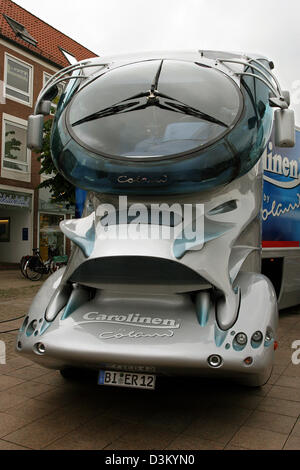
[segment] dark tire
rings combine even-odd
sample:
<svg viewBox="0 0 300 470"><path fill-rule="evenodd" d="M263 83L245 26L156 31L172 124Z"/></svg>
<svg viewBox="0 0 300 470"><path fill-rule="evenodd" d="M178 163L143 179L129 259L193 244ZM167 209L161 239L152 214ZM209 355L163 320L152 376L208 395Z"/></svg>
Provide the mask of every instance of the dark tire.
<svg viewBox="0 0 300 470"><path fill-rule="evenodd" d="M63 369L59 371L61 375L63 378L68 380L69 379L70 379L72 374L71 373L71 369Z"/></svg>
<svg viewBox="0 0 300 470"><path fill-rule="evenodd" d="M29 257L28 256L24 256L21 258L20 265L20 270L22 275L26 278L27 278L25 270L25 266L27 261L28 261Z"/></svg>
<svg viewBox="0 0 300 470"><path fill-rule="evenodd" d="M77 380L80 378L81 374L81 369L73 368L67 368L60 370L60 373L63 378L67 380Z"/></svg>
<svg viewBox="0 0 300 470"><path fill-rule="evenodd" d="M24 268L24 272L25 272L27 278L32 281L38 281L41 279L42 275L42 274L35 271L30 267L30 258L26 263Z"/></svg>
<svg viewBox="0 0 300 470"><path fill-rule="evenodd" d="M95 383L97 382L97 378L98 372L94 370L78 368L73 368L69 367L71 368L67 368L60 370L60 372L61 376L66 380L75 381L83 383Z"/></svg>
<svg viewBox="0 0 300 470"><path fill-rule="evenodd" d="M258 389L262 387L267 383L270 378L272 374L273 368L272 364L263 374L258 374L248 378L250 379L238 380L239 384L248 388L254 388Z"/></svg>

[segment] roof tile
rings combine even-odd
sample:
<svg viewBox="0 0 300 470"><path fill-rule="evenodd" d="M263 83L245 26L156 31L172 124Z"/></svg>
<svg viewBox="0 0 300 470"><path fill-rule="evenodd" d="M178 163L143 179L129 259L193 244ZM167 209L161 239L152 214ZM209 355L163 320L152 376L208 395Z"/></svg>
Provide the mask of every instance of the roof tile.
<svg viewBox="0 0 300 470"><path fill-rule="evenodd" d="M60 67L65 67L70 65L60 48L61 48L73 55L78 61L93 57L97 57L97 55L80 44L48 24L10 0L1 0L0 5L0 36L9 40L13 41L17 44L53 63ZM32 45L17 36L3 15L6 15L23 25L34 39L37 41L37 46Z"/></svg>

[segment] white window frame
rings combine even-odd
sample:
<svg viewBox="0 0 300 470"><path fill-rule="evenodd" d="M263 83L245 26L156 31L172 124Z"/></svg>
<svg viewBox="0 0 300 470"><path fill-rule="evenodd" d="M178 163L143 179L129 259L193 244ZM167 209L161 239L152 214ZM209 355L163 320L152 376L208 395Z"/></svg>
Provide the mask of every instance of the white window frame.
<svg viewBox="0 0 300 470"><path fill-rule="evenodd" d="M4 96L8 99L12 100L32 108L33 88L33 76L34 70L33 66L14 56L5 52L4 69ZM13 87L7 84L8 63L8 59L18 62L23 66L27 67L29 70L29 94L23 91ZM29 97L29 102L23 100L19 98L13 96L7 93L6 90L8 88L18 93L26 95Z"/></svg>
<svg viewBox="0 0 300 470"><path fill-rule="evenodd" d="M43 86L44 88L46 84L49 79L52 79L50 78L54 75L47 72L43 71ZM48 77L48 80L46 80L46 77Z"/></svg>
<svg viewBox="0 0 300 470"><path fill-rule="evenodd" d="M6 177L19 180L26 181L31 181L31 151L27 148L27 163L19 162L23 165L27 164L27 171L20 170L7 168L4 166L4 162L8 161L5 157L5 133L6 123L10 124L23 129L26 131L28 126L28 122L27 121L5 113L3 113L2 120L2 147L1 152L2 156L1 161L1 176L5 178Z"/></svg>

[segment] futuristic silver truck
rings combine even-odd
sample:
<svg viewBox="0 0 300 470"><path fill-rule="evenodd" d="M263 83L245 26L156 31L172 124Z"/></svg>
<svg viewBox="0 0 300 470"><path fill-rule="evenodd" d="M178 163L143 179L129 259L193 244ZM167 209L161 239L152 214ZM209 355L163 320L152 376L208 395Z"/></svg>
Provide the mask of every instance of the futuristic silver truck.
<svg viewBox="0 0 300 470"><path fill-rule="evenodd" d="M263 176L263 157L274 124L274 144L278 147L293 147L295 142L294 113L289 108L289 93L283 90L272 72L273 64L263 56L212 51L190 51L186 52L158 52L87 60L71 66L54 75L41 92L28 125L28 146L32 149L41 149L44 117L48 115L60 83L66 84L57 108L52 128L51 151L57 170L76 187L88 191L82 218L63 221L60 228L74 244L69 264L48 278L34 299L18 335L17 350L43 366L60 370L64 376L70 369L85 368L99 371L98 384L154 389L156 376L189 375L232 378L251 386L260 386L268 380L272 367L278 317L277 299L272 282L261 273L261 223Z"/></svg>

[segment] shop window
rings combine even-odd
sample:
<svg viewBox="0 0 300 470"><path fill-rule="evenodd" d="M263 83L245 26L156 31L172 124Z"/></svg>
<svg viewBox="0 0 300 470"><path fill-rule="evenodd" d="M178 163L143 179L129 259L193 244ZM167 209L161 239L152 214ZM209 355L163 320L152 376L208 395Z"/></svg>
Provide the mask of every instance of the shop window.
<svg viewBox="0 0 300 470"><path fill-rule="evenodd" d="M10 217L6 217L8 218L0 218L0 242L9 242L10 240Z"/></svg>
<svg viewBox="0 0 300 470"><path fill-rule="evenodd" d="M65 241L64 236L59 227L60 222L64 220L64 216L53 214L40 214L40 252L43 259L46 260L53 256L60 256L64 255L65 249Z"/></svg>
<svg viewBox="0 0 300 470"><path fill-rule="evenodd" d="M3 121L3 146L2 155L3 153L2 164L3 168L10 170L28 173L29 171L30 152L27 148L27 130L26 126L20 124L16 122L5 119Z"/></svg>
<svg viewBox="0 0 300 470"><path fill-rule="evenodd" d="M22 103L25 103L31 106L32 102L32 67L24 62L17 59L7 54L5 56L5 91L6 97Z"/></svg>

